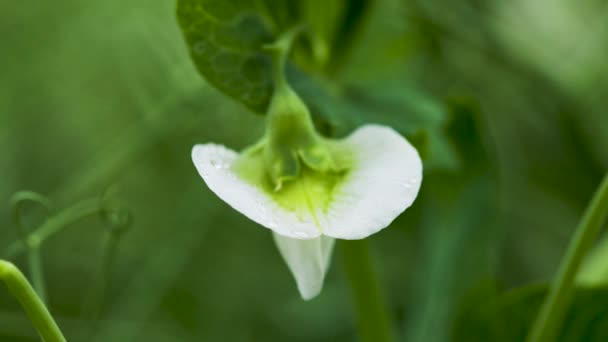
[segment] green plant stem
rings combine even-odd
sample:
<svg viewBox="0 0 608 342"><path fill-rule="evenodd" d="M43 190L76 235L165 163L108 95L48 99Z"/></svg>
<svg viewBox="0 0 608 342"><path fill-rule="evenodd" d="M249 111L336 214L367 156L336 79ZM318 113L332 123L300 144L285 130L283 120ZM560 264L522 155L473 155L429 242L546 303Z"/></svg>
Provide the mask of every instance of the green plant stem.
<svg viewBox="0 0 608 342"><path fill-rule="evenodd" d="M304 29L303 25L297 25L279 36L277 40L271 44L265 45L264 48L271 53L273 62L272 66L273 74L273 80L275 88L288 86L285 76L285 69L290 51L298 35L302 33Z"/></svg>
<svg viewBox="0 0 608 342"><path fill-rule="evenodd" d="M31 282L33 287L43 303L46 303L46 285L40 252L40 245L30 246L27 254L28 264Z"/></svg>
<svg viewBox="0 0 608 342"><path fill-rule="evenodd" d="M19 301L41 337L46 342L65 342L66 340L59 328L47 309L25 277L12 263L0 259L0 277L5 283L9 290Z"/></svg>
<svg viewBox="0 0 608 342"><path fill-rule="evenodd" d="M385 342L394 341L394 337L388 315L381 294L380 288L373 269L366 240L343 240L341 245L346 273L351 285L357 311L357 324L359 336L361 342Z"/></svg>
<svg viewBox="0 0 608 342"><path fill-rule="evenodd" d="M94 330L96 325L104 310L104 304L110 288L112 278L112 271L118 248L118 244L121 238L122 234L111 231L105 233L102 249L101 263L97 272L95 284L91 288L89 299L85 304L85 308L83 311L89 313L87 319Z"/></svg>
<svg viewBox="0 0 608 342"><path fill-rule="evenodd" d="M553 341L558 328L569 306L574 287L574 281L581 263L595 240L608 214L608 173L604 178L587 208L578 226L565 255L560 264L557 275L551 285L549 293L546 297L527 339L528 342L540 342Z"/></svg>

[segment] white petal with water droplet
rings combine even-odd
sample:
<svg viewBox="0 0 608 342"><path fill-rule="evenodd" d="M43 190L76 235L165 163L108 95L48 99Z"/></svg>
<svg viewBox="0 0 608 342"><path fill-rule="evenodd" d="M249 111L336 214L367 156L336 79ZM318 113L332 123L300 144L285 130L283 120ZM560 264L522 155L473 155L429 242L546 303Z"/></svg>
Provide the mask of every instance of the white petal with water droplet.
<svg viewBox="0 0 608 342"><path fill-rule="evenodd" d="M422 163L416 150L409 142L390 127L378 125L365 125L343 140L329 142L334 148L337 158L346 157L352 166L342 182L335 187L331 202L324 208L316 208L312 214L306 207L290 210L278 204L275 199L258 187L243 180L233 171L232 166L238 157L237 153L222 146L214 144L196 145L192 151L192 158L198 171L211 190L232 207L254 221L284 236L299 239L314 239L323 234L334 238L347 239L359 239L364 238L386 227L402 212L412 204L418 193L422 179Z"/></svg>
<svg viewBox="0 0 608 342"><path fill-rule="evenodd" d="M194 145L192 152L192 158L196 168L208 187L219 197L235 209L257 223L279 234L289 237L300 239L313 239L320 236L321 232L312 219L305 215L288 210L276 203L274 199L262 191L260 187L253 186L242 179L233 171L232 166L238 157L236 152L216 144Z"/></svg>
<svg viewBox="0 0 608 342"><path fill-rule="evenodd" d="M298 289L303 299L308 300L313 298L318 295L322 288L325 275L328 269L332 251L335 239L323 236L313 239L305 240L288 238L275 233L273 236L276 244L281 254L292 273L296 281Z"/></svg>

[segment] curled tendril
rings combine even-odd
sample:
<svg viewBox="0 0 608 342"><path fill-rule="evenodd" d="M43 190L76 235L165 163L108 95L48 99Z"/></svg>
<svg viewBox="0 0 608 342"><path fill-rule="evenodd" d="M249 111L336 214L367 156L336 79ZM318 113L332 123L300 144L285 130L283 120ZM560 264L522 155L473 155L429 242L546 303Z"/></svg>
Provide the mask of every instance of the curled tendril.
<svg viewBox="0 0 608 342"><path fill-rule="evenodd" d="M26 228L23 218L23 208L26 202L32 202L42 207L46 210L46 217L44 222L48 221L52 210L50 200L42 195L32 191L20 191L13 195L10 201L13 212L16 225L22 241L27 250L27 258L29 266L29 271L32 284L41 301L46 302L46 289L43 268L39 248L40 244L40 240L32 237L36 237Z"/></svg>
<svg viewBox="0 0 608 342"><path fill-rule="evenodd" d="M123 201L118 200L113 197L115 190L112 188L105 190L101 197L99 214L102 220L107 226L112 234L122 234L133 224L133 215Z"/></svg>
<svg viewBox="0 0 608 342"><path fill-rule="evenodd" d="M37 204L43 208L44 208L48 219L52 212L52 205L50 200L46 197L38 193L31 191L19 191L12 196L10 200L10 204L13 212L14 219L18 229L21 236L24 237L28 234L28 230L25 225L23 218L23 213L24 205L29 202Z"/></svg>
<svg viewBox="0 0 608 342"><path fill-rule="evenodd" d="M32 248L38 248L43 241L59 232L64 228L77 221L93 215L98 215L108 228L108 232L113 236L117 237L131 226L134 218L123 202L115 199L115 192L110 189L104 192L101 197L84 200L56 212L52 208L50 200L40 194L29 191L21 191L12 196L10 203L13 209L15 219L20 237L19 241L12 242L4 253L5 257L10 258ZM47 216L43 223L33 229L27 229L23 219L25 215L23 208L27 202L33 202L43 207L46 211Z"/></svg>

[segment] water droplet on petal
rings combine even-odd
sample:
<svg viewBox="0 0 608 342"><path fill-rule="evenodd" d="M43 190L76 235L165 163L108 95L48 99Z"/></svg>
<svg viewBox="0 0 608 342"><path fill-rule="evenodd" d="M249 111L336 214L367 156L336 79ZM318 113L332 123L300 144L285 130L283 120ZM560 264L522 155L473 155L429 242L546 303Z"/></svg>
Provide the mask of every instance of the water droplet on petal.
<svg viewBox="0 0 608 342"><path fill-rule="evenodd" d="M278 224L274 218L274 217L271 211L269 215L267 215L268 220L267 223L268 228L273 229L274 229L278 228Z"/></svg>
<svg viewBox="0 0 608 342"><path fill-rule="evenodd" d="M305 232L299 231L294 231L293 233L296 237L301 238L308 238L309 236L309 234Z"/></svg>
<svg viewBox="0 0 608 342"><path fill-rule="evenodd" d="M268 210L264 204L262 202L258 201L257 203L256 201L257 210L261 220L266 223L269 227L270 228L275 228L271 226L274 221L274 219L268 215Z"/></svg>
<svg viewBox="0 0 608 342"><path fill-rule="evenodd" d="M226 169L228 168L228 164L223 162L214 160L212 159L210 162L212 166L216 168L217 169Z"/></svg>

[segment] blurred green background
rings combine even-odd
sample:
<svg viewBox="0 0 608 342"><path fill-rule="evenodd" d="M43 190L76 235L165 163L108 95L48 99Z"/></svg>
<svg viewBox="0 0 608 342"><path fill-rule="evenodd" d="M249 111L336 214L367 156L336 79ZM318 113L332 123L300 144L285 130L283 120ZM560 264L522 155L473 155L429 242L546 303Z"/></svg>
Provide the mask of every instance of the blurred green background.
<svg viewBox="0 0 608 342"><path fill-rule="evenodd" d="M50 307L70 341L356 341L354 305L338 245L322 295L308 303L301 300L291 276L272 242L271 234L228 207L207 189L191 163L190 150L195 143L217 142L238 150L256 141L263 132L263 119L208 85L195 70L176 22L174 1L40 1L0 2L0 204L0 249L19 239L8 202L14 192L27 189L49 196L58 210L117 186L120 197L133 214L134 223L120 241L112 271L111 285L98 324L91 329L86 305L97 282L104 228L96 216L77 222L47 241L42 250ZM344 133L365 122L388 123L410 136L425 158L425 178L418 200L387 229L369 238L371 255L397 335L404 341L450 341L453 323L467 292L491 278L510 288L546 281L553 274L582 210L608 167L608 115L605 110L608 93L608 2L596 0L436 1L357 1L366 7L366 22L340 75L342 83L356 84L383 99L383 105L365 107L361 112L337 111ZM0 292L0 341L36 341L36 333L18 304L3 288ZM423 122L420 129L409 129L412 120ZM26 271L24 257L12 260Z"/></svg>

